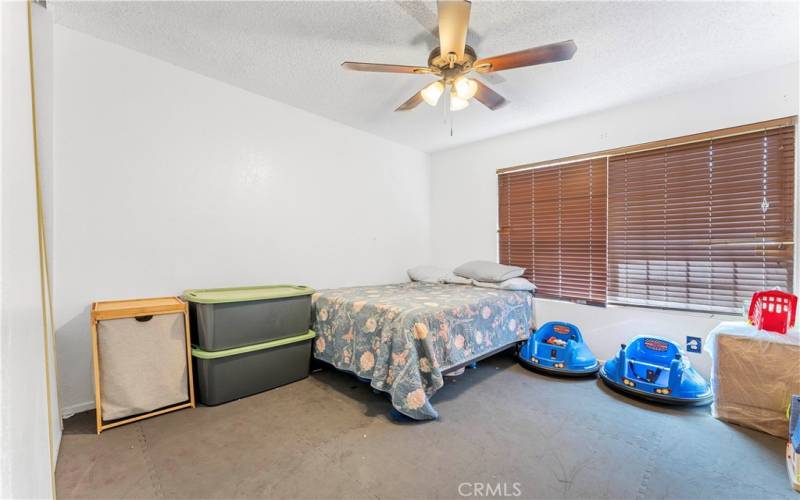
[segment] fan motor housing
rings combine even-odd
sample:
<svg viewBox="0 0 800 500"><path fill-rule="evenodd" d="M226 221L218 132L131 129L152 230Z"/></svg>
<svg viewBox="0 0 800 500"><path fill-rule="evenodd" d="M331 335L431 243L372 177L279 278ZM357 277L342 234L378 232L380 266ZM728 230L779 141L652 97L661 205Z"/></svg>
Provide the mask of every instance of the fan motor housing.
<svg viewBox="0 0 800 500"><path fill-rule="evenodd" d="M448 58L442 56L440 47L436 47L430 54L428 60L428 66L439 70L445 77L453 77L468 72L477 58L476 54L473 48L465 44L464 56L461 61L456 62L452 69Z"/></svg>

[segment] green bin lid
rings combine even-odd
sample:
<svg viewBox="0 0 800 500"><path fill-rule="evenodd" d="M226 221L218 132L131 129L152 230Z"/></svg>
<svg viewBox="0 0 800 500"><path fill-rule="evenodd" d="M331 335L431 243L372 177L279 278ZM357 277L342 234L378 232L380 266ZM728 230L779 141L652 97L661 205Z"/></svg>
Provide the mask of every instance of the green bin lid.
<svg viewBox="0 0 800 500"><path fill-rule="evenodd" d="M314 338L316 334L313 330L308 330L308 332L295 336L276 340L219 351L206 351L193 346L192 351L192 355L197 358L204 359L214 359L232 356L262 350L278 347L300 342Z"/></svg>
<svg viewBox="0 0 800 500"><path fill-rule="evenodd" d="M278 285L208 289L200 289L186 290L183 295L186 300L196 303L208 304L238 302L276 299L289 297L304 296L313 294L315 290L309 287L298 285L293 285L282 284Z"/></svg>

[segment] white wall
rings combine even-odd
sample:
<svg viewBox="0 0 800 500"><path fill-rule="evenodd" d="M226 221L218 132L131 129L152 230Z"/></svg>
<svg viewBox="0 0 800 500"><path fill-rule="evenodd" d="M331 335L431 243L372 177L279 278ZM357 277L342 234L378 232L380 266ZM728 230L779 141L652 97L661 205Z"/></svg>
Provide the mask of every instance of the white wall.
<svg viewBox="0 0 800 500"><path fill-rule="evenodd" d="M449 267L474 258L496 259L496 169L797 114L797 64L786 67L508 135L451 150L427 155L207 78L144 55L56 25L54 82L55 185L54 276L62 398L65 414L93 407L88 307L95 300L180 293L185 288L283 282L303 283L320 288L403 280L406 267L430 261ZM611 357L619 343L642 331L684 340L686 335L704 336L720 316L619 307L600 308L537 299L538 320L566 319L581 325L600 358ZM708 359L695 356L698 368L707 373Z"/></svg>
<svg viewBox="0 0 800 500"><path fill-rule="evenodd" d="M798 114L798 64L709 85L692 90L490 139L454 149L435 153L431 156L431 227L433 259L439 265L454 266L471 259L495 260L497 256L497 192L496 169L609 149ZM600 358L612 357L621 342L639 333L659 334L684 342L687 335L703 337L720 319L730 319L718 315L661 311L629 307L602 308L538 299L536 303L537 321L563 320L577 323ZM704 373L708 373L709 360L706 355L692 355L694 362Z"/></svg>
<svg viewBox="0 0 800 500"><path fill-rule="evenodd" d="M0 498L44 498L53 496L49 453L57 454L61 431L55 395L56 388L51 349L50 358L53 445L51 449L48 428L44 339L39 278L37 227L27 35L27 5L23 2L0 2L0 23L2 34L2 126L2 168L0 172L0 244L3 248L0 273ZM34 5L34 45L37 58L38 109L43 175L50 177L51 139L48 123L52 114L49 85L51 18L44 9ZM46 192L45 204L51 200Z"/></svg>
<svg viewBox="0 0 800 500"><path fill-rule="evenodd" d="M55 298L62 396L65 414L93 407L88 307L94 300L179 294L188 288L277 283L300 283L319 288L401 281L408 267L430 261L428 156L422 153L57 25L55 29L55 182Z"/></svg>

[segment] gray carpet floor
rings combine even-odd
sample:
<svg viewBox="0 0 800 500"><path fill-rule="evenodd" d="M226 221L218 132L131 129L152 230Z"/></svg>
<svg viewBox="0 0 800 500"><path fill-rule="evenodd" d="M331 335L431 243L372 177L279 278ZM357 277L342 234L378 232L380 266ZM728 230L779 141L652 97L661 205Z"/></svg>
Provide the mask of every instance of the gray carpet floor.
<svg viewBox="0 0 800 500"><path fill-rule="evenodd" d="M448 383L432 400L440 415L440 420L420 423L393 420L389 401L352 377L329 368L302 381L221 406L184 410L95 434L93 411L67 419L57 467L57 491L59 498L454 498L495 494L534 498L799 498L790 487L783 456L784 440L712 419L707 408L675 409L638 402L611 392L597 380L561 380L533 373L515 364L510 355L501 353Z"/></svg>

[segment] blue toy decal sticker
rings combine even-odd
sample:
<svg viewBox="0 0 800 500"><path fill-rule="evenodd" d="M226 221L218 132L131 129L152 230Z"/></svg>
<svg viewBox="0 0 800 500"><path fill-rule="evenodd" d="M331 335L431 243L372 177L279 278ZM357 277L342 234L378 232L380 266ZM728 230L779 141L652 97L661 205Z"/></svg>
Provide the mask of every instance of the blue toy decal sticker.
<svg viewBox="0 0 800 500"><path fill-rule="evenodd" d="M644 346L654 351L660 352L664 352L668 349L668 345L664 342L660 340L648 338L644 342Z"/></svg>

